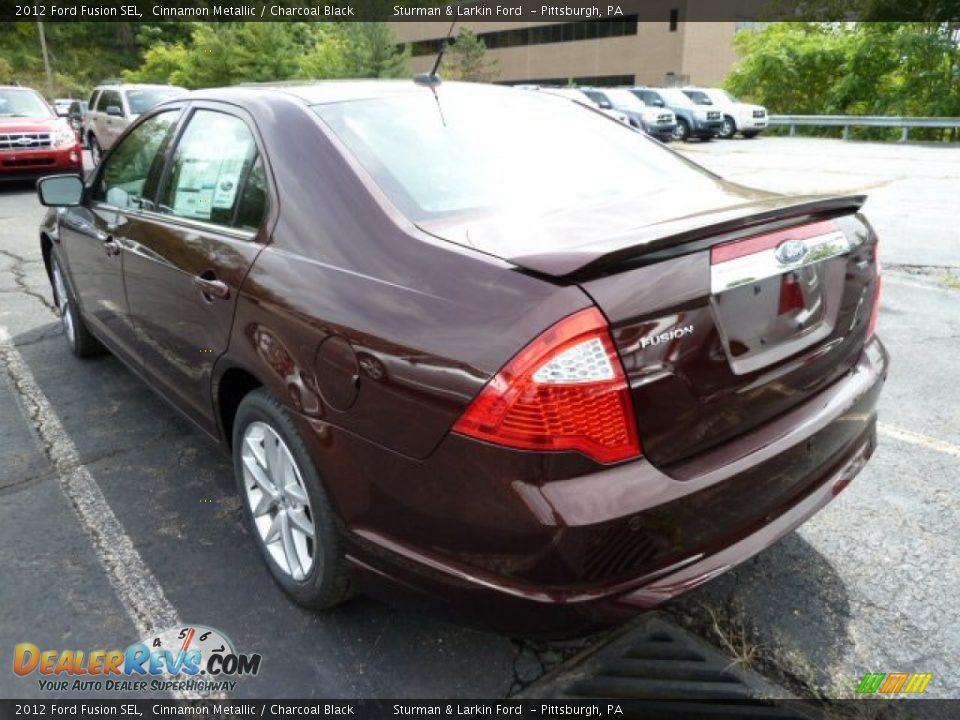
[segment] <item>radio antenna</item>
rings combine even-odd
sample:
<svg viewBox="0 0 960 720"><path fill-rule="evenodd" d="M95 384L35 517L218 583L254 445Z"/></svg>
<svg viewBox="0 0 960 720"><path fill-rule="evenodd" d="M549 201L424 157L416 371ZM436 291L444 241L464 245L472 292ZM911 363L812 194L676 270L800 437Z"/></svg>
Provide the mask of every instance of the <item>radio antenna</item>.
<svg viewBox="0 0 960 720"><path fill-rule="evenodd" d="M439 75L439 69L445 52L450 42L454 28L456 24L456 18L451 23L447 34L440 47L432 69L429 73L421 73L415 76L414 81L419 84L427 85L432 87L439 84L443 81Z"/></svg>

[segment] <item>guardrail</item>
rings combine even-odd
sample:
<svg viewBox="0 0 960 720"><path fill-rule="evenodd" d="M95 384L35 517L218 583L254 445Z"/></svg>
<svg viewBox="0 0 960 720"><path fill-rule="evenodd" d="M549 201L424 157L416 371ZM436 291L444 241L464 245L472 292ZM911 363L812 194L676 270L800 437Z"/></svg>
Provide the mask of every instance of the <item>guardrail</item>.
<svg viewBox="0 0 960 720"><path fill-rule="evenodd" d="M769 125L788 126L790 135L795 136L797 126L843 127L843 139L849 139L851 127L859 126L868 127L892 127L901 129L900 142L909 140L909 129L914 128L960 128L960 118L940 117L857 116L827 115L770 115L768 119Z"/></svg>

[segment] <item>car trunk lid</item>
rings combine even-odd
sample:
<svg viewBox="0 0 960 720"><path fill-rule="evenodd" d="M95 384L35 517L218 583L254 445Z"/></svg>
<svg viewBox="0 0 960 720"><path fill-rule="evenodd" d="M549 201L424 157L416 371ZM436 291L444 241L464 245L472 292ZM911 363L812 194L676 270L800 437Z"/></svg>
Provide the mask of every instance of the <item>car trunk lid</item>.
<svg viewBox="0 0 960 720"><path fill-rule="evenodd" d="M488 222L466 227L469 243L496 255L509 247L515 251L506 258L526 271L583 287L606 315L629 382L644 454L654 463L667 468L745 433L805 402L855 367L864 344L873 303L877 271L874 234L857 212L864 200L863 196L799 198L765 196L676 218L664 219L613 234L597 233L597 223L576 224L551 247L544 244L544 227L531 246L507 242L496 226Z"/></svg>

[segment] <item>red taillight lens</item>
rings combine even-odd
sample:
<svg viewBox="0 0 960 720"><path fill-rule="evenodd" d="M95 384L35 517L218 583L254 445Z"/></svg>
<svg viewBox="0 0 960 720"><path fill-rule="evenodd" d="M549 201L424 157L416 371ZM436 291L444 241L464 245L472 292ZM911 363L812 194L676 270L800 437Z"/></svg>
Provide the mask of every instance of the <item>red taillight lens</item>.
<svg viewBox="0 0 960 720"><path fill-rule="evenodd" d="M602 463L611 463L637 457L641 454L628 384L602 314L595 308L589 308L568 317L548 329L516 355L482 390L453 428L455 432L502 445L531 450L576 450Z"/></svg>
<svg viewBox="0 0 960 720"><path fill-rule="evenodd" d="M875 287L872 308L867 330L866 339L868 341L874 336L879 317L880 299L883 278L879 250L878 242L875 242L873 250L876 273Z"/></svg>

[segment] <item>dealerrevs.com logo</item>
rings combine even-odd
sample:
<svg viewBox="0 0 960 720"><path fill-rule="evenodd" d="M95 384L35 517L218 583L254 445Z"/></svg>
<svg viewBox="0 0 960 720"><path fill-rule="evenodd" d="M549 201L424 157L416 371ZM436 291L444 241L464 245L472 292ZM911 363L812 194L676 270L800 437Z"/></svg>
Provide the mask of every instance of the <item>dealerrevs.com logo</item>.
<svg viewBox="0 0 960 720"><path fill-rule="evenodd" d="M262 655L237 653L227 637L215 629L200 625L191 625L166 630L123 649L66 650L50 649L42 650L33 643L20 643L14 647L13 671L20 677L39 676L37 680L41 691L73 691L138 692L181 691L212 692L234 690L238 677L258 675Z"/></svg>

